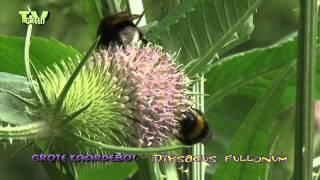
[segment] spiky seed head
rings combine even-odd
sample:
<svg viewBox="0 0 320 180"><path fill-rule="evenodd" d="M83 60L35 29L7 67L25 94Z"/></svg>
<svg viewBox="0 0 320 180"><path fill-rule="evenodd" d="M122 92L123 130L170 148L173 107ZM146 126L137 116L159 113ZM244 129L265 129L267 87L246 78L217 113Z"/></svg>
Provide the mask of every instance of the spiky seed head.
<svg viewBox="0 0 320 180"><path fill-rule="evenodd" d="M190 107L190 99L188 96L188 80L182 71L178 69L172 57L157 46L150 45L146 47L141 47L137 45L133 45L125 48L120 48L97 51L82 69L70 88L59 112L54 111L57 99L68 79L79 63L79 60L73 61L64 61L49 68L39 75L49 101L49 106L42 105L29 111L32 118L36 120L42 120L47 121L51 126L46 130L51 138L51 144L59 144L58 148L65 148L66 144L70 148L75 147L81 143L75 138L74 134L84 137L93 141L111 145L117 145L135 147L157 146L176 133L179 125L177 117Z"/></svg>

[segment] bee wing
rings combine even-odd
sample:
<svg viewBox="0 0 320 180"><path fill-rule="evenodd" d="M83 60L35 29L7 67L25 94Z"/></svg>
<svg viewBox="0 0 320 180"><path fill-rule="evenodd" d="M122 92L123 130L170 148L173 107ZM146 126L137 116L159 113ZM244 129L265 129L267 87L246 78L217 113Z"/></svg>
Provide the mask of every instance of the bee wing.
<svg viewBox="0 0 320 180"><path fill-rule="evenodd" d="M127 21L132 21L136 19L140 18L140 15L136 15L136 14L131 15L129 12L125 11L126 12L121 12L113 16L112 15L112 19L111 24L114 25L115 25L122 22Z"/></svg>

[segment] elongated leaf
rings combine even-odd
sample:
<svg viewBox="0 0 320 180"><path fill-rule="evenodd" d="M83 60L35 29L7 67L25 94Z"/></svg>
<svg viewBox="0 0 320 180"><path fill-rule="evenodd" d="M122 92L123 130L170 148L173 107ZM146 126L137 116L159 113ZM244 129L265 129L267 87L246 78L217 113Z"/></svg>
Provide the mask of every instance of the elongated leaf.
<svg viewBox="0 0 320 180"><path fill-rule="evenodd" d="M86 0L82 0L81 2L84 10L83 17L87 22L89 26L92 38L94 39L96 36L97 28L101 19L108 16L116 13L117 12L125 11L127 8L127 0L89 0L91 1Z"/></svg>
<svg viewBox="0 0 320 180"><path fill-rule="evenodd" d="M209 71L205 73L206 80L206 89L205 93L211 95L206 100L206 112L211 112L216 104L221 103L222 99L230 95L237 93L242 93L251 94L251 91L255 89L260 89L266 88L274 76L271 74L283 68L296 59L296 50L297 46L296 39L297 33L293 33L272 46L264 48L255 49L230 56L221 60L217 63L209 66ZM239 88L246 87L252 87L257 86L252 84L258 82L259 87L239 90ZM318 77L317 80L316 86L320 88L320 80ZM263 78L269 74L271 78L264 80L260 80ZM320 91L316 91L316 96L319 100L320 96ZM320 74L320 66L317 66L317 74ZM294 86L296 82L292 81L290 84ZM320 35L320 28L318 28L318 35ZM318 47L320 47L320 41L318 41ZM320 62L320 56L318 56L318 62ZM260 90L256 93L262 92Z"/></svg>
<svg viewBox="0 0 320 180"><path fill-rule="evenodd" d="M276 155L283 155L288 156L289 161L287 162L289 163L271 163L267 165L271 167L267 173L269 178L267 179L291 179L293 173L293 169L294 149L294 126L295 110L294 106L291 106L284 111L280 113L279 112L277 124L276 123L275 127L278 127L273 129L271 134L276 141L274 143L274 147L271 153L269 154Z"/></svg>
<svg viewBox="0 0 320 180"><path fill-rule="evenodd" d="M205 74L207 80L205 93L211 95L206 99L205 110L207 118L212 126L215 132L226 137L232 137L234 131L238 128L240 123L244 116L252 106L263 90L269 87L274 78L274 73L285 67L296 58L296 42L293 36L270 47L256 49L234 55L221 60L220 62L211 66L210 71ZM282 99L281 107L280 111L284 109L291 104L294 103L295 97L295 83L294 80L290 82L290 86ZM320 87L320 79L317 77L317 87ZM320 91L316 91L316 97L320 98ZM320 76L320 68L318 67L317 72L317 76ZM320 58L318 60L320 63Z"/></svg>
<svg viewBox="0 0 320 180"><path fill-rule="evenodd" d="M147 33L147 38L163 45L168 51L177 52L181 49L179 60L182 63L186 64L192 61L196 62L189 67L187 72L190 74L205 70L209 62L213 60L222 53L247 39L253 29L252 19L251 15L256 9L262 0L247 0L243 1L233 0L196 0L185 0L173 11L169 14L154 28Z"/></svg>
<svg viewBox="0 0 320 180"><path fill-rule="evenodd" d="M103 18L102 5L100 0L92 0L90 1L84 0L81 1L84 11L83 16L89 26L92 38L93 38L96 36L97 28L101 19Z"/></svg>
<svg viewBox="0 0 320 180"><path fill-rule="evenodd" d="M291 78L293 78L295 67L291 64L288 68L284 70L278 75L276 80L272 84L270 88L261 96L251 112L249 114L245 122L243 123L233 139L233 142L227 152L227 154L240 155L262 156L265 155L265 156L269 155L270 144L269 143L271 137L269 135L274 121L272 121L278 111L278 107L280 104L280 98L284 93L287 86ZM232 179L239 178L258 179L264 177L266 168L266 164L264 163L256 164L258 163L244 162L241 163L237 162L227 162L222 165L216 172L213 177L221 179Z"/></svg>
<svg viewBox="0 0 320 180"><path fill-rule="evenodd" d="M257 99L267 87L268 88L274 79L276 72L282 69L295 59L296 55L296 43L292 36L271 47L257 49L231 56L221 61L221 65L215 64L210 71L205 74L208 80L206 84L206 94L211 94L206 100L206 116L214 132L213 141L206 146L206 151L216 154L222 154L224 148L228 146L232 137L240 125L244 118L253 106ZM295 83L293 78L281 100L281 104L278 112L282 111L294 103L295 97ZM317 87L320 87L320 78L317 78ZM317 70L317 77L320 77L320 67ZM315 96L320 97L320 91L317 91Z"/></svg>
<svg viewBox="0 0 320 180"><path fill-rule="evenodd" d="M7 93L0 91L0 121L1 121L17 125L27 124L28 123L32 121L28 118L28 117L25 112L26 108L25 110L26 105L11 95ZM3 89L8 90L14 93L24 97L27 98L31 95L30 91L28 87L27 79L25 77L11 74L2 72L0 72L0 88Z"/></svg>
<svg viewBox="0 0 320 180"><path fill-rule="evenodd" d="M205 85L205 93L211 95L205 99L205 109L206 117L214 132L213 141L209 143L206 147L209 152L216 153L217 147L216 149L217 143L220 148L226 148L234 134L251 109L254 105L258 98L270 85L274 79L274 74L285 67L295 59L296 42L291 39L286 42L270 47L257 49L234 55L222 60L220 60L221 64L216 64L211 67L210 71L205 74L207 81ZM281 107L284 108L289 104L294 102L295 93L294 92L294 86L290 86L287 90L285 95L282 99ZM224 150L220 149L221 153Z"/></svg>
<svg viewBox="0 0 320 180"><path fill-rule="evenodd" d="M82 56L79 52L71 47L64 44L52 38L48 39L41 38L37 37L33 37L31 40L30 54L30 58L37 69L41 71L46 67L50 65L63 59L67 59L69 57L74 59L77 55ZM20 75L25 75L24 66L23 56L24 44L25 39L20 37L0 36L0 72L7 72Z"/></svg>
<svg viewBox="0 0 320 180"><path fill-rule="evenodd" d="M156 21L163 18L165 16L170 12L175 10L176 6L177 6L180 4L181 0L169 0L163 1L147 0L143 0L144 7L145 11L146 19L147 17L148 22Z"/></svg>
<svg viewBox="0 0 320 180"><path fill-rule="evenodd" d="M219 102L219 101L239 88L264 76L270 73L277 71L286 66L296 58L296 42L292 39L284 43L273 46L266 48L261 48L249 51L232 56L219 61L219 63L212 65L210 71L205 74L207 79L206 86L206 93L211 95L206 100L206 108L209 109L215 103Z"/></svg>

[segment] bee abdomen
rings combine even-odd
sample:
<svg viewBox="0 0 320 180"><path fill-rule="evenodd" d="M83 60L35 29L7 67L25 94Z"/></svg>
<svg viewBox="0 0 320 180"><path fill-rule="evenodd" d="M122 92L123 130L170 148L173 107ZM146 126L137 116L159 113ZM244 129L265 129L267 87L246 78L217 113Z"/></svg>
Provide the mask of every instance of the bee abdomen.
<svg viewBox="0 0 320 180"><path fill-rule="evenodd" d="M197 110L190 110L183 115L186 116L182 119L181 124L181 131L180 129L181 137L178 138L185 144L189 145L194 144L205 141L210 138L211 134L209 128L209 127L203 116L202 112L201 112Z"/></svg>

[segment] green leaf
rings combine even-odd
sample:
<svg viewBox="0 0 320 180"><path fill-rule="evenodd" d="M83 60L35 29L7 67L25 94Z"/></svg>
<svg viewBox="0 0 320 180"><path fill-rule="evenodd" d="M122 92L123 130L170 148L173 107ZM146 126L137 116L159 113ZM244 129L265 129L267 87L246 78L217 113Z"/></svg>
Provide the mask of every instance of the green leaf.
<svg viewBox="0 0 320 180"><path fill-rule="evenodd" d="M99 167L92 168L84 166L77 168L79 179L80 180L96 180L105 179L109 177L113 179L126 179L128 176L130 174L137 170L137 166L136 163L131 162L129 163L112 163L104 165L105 164L100 165L99 163Z"/></svg>
<svg viewBox="0 0 320 180"><path fill-rule="evenodd" d="M205 74L207 79L206 86L206 93L211 95L206 100L206 108L209 109L214 104L220 101L225 97L236 91L239 88L244 86L249 83L251 83L260 78L264 76L273 72L277 71L286 66L296 58L296 42L291 39L285 43L276 45L269 47L256 49L231 56L219 61L219 63L215 63L214 65L210 66L210 71Z"/></svg>
<svg viewBox="0 0 320 180"><path fill-rule="evenodd" d="M83 16L86 21L88 24L91 34L92 38L95 38L96 36L97 28L101 19L104 17L102 10L102 5L100 0L92 0L90 1L84 0L81 1L84 11Z"/></svg>
<svg viewBox="0 0 320 180"><path fill-rule="evenodd" d="M205 86L205 93L211 95L205 99L205 110L207 118L216 135L213 137L215 142L226 147L228 144L228 139L230 139L238 128L240 124L257 99L266 88L270 86L274 78L275 73L288 65L288 64L296 59L296 34L294 34L269 47L255 49L230 56L221 60L217 63L210 66L210 70L205 75L207 80ZM285 109L290 105L293 104L295 99L295 83L293 79L282 100L280 112ZM316 86L320 88L320 78L317 78ZM316 97L320 99L320 91L316 91ZM320 76L320 67L317 67L317 76ZM320 56L318 56L318 62L320 62ZM209 147L214 143L210 143Z"/></svg>
<svg viewBox="0 0 320 180"><path fill-rule="evenodd" d="M278 127L272 130L272 139L275 139L273 151L269 154L276 155L283 155L288 156L289 161L287 162L289 163L271 163L267 165L270 166L270 167L267 173L269 178L267 179L289 179L292 177L293 171L293 166L294 162L292 161L294 158L294 129L295 109L293 105L285 110L279 113L277 121L275 127Z"/></svg>
<svg viewBox="0 0 320 180"><path fill-rule="evenodd" d="M100 22L103 18L116 13L119 12L123 11L127 9L127 1L125 0L89 0L91 1L86 0L82 0L81 2L84 10L83 15L83 17L86 21L88 23L92 38L95 39L97 31L98 26Z"/></svg>
<svg viewBox="0 0 320 180"><path fill-rule="evenodd" d="M73 60L77 56L81 57L81 54L76 50L71 47L64 44L52 38L47 39L36 37L31 38L30 57L31 60L35 66L39 71L43 70L46 67L63 59L72 58ZM23 55L24 47L24 43L25 39L20 37L4 36L0 35L0 60L1 58L0 65L0 72L6 72L19 75L25 75L24 60Z"/></svg>
<svg viewBox="0 0 320 180"><path fill-rule="evenodd" d="M210 71L205 74L207 79L206 86L206 94L211 95L206 99L206 117L214 132L213 141L209 142L206 147L206 151L219 155L222 154L229 144L231 139L245 117L253 106L257 99L263 92L267 88L268 88L274 79L276 73L287 66L288 64L296 59L296 42L293 35L270 47L255 49L228 57L220 61L222 63L212 65ZM292 80L281 100L281 103L279 113L295 102L295 81ZM320 69L318 66L317 71L317 77L320 77ZM320 87L320 78L317 78L317 87ZM320 91L316 91L316 97L320 98ZM211 171L214 167L210 167ZM320 62L320 57L317 61ZM287 152L285 149L283 152Z"/></svg>
<svg viewBox="0 0 320 180"><path fill-rule="evenodd" d="M0 121L1 121L17 125L20 125L30 123L31 121L25 112L25 107L26 107L24 103L11 95L7 93L0 91ZM31 93L30 92L28 83L26 77L11 74L2 72L0 72L0 88L3 89L8 90L14 93L26 98L30 98Z"/></svg>
<svg viewBox="0 0 320 180"><path fill-rule="evenodd" d="M262 0L247 0L243 1L233 0L196 0L185 0L173 11L166 16L159 24L147 33L147 39L155 41L163 45L168 50L175 52L181 51L178 58L179 62L185 64L189 63L190 61L194 62L187 68L187 73L192 75L197 72L206 70L207 64L224 52L245 40L247 40L253 29L252 19L251 15L256 9Z"/></svg>
<svg viewBox="0 0 320 180"><path fill-rule="evenodd" d="M161 1L149 0L145 0L143 1L145 12L145 14L148 22L157 21L165 16L170 12L175 10L176 6L177 6L180 4L180 0L171 0Z"/></svg>
<svg viewBox="0 0 320 180"><path fill-rule="evenodd" d="M247 117L245 121L241 126L233 139L233 142L227 152L227 154L239 155L264 156L262 155L268 156L269 154L271 137L269 135L272 129L274 121L272 121L278 111L278 107L280 104L281 97L284 93L286 88L294 74L295 70L295 63L290 63L292 64L285 69L280 71L280 72L276 79L263 95L258 100L256 104ZM266 164L262 163L258 164L249 162L226 162L219 167L213 177L216 179L231 179L240 178L257 179L265 177Z"/></svg>
<svg viewBox="0 0 320 180"><path fill-rule="evenodd" d="M219 64L217 63L211 66L210 70L205 75L207 80L205 84L205 93L211 95L205 99L205 109L206 117L214 133L213 140L205 147L209 152L216 153L216 144L219 144L221 148L226 148L234 134L251 109L254 105L258 98L270 85L274 79L275 73L284 68L295 59L296 42L290 38L286 43L282 43L269 47L256 49L231 56L221 60ZM282 102L281 107L285 108L289 104L293 103L295 95L294 90L294 85L291 85L287 90Z"/></svg>

